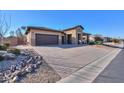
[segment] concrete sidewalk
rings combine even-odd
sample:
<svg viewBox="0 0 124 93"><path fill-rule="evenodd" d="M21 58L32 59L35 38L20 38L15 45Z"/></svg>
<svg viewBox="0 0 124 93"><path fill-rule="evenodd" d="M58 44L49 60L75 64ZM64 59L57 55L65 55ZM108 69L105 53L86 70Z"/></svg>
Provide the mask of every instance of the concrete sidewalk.
<svg viewBox="0 0 124 93"><path fill-rule="evenodd" d="M115 49L115 50L111 52L103 57L89 64L84 67L79 69L74 73L67 77L57 82L58 83L89 83L93 82L96 78L105 68L105 67L109 66L107 65L111 63L109 62L111 62L113 58L115 58L117 54L122 50L120 49Z"/></svg>

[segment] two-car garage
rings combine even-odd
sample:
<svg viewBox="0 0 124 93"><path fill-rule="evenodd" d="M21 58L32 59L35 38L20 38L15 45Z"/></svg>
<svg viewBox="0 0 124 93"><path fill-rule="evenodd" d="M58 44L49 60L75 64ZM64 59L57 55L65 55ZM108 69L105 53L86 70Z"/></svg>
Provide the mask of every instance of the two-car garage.
<svg viewBox="0 0 124 93"><path fill-rule="evenodd" d="M36 41L36 46L45 45L54 45L58 44L58 35L54 35L46 34L35 34L35 41L36 39L35 43Z"/></svg>

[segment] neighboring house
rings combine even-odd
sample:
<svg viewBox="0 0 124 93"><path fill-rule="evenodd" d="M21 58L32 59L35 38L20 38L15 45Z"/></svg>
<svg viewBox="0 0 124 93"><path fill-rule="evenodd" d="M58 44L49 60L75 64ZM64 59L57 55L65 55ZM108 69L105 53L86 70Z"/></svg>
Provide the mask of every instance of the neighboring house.
<svg viewBox="0 0 124 93"><path fill-rule="evenodd" d="M19 43L16 42L18 41L16 37L7 37L2 39L4 40L2 41L0 38L0 44L4 43L3 44L7 43L11 45L11 46L15 46Z"/></svg>
<svg viewBox="0 0 124 93"><path fill-rule="evenodd" d="M112 42L112 38L108 37L104 37L104 42Z"/></svg>
<svg viewBox="0 0 124 93"><path fill-rule="evenodd" d="M94 35L90 35L89 37L89 41L92 42L96 41L95 40L95 36Z"/></svg>
<svg viewBox="0 0 124 93"><path fill-rule="evenodd" d="M8 36L10 37L5 37L2 42L1 38L0 40L0 44L2 44L3 42L3 44L7 43L11 45L10 46L22 45L26 44L26 38L21 39L14 36Z"/></svg>
<svg viewBox="0 0 124 93"><path fill-rule="evenodd" d="M27 43L34 46L47 45L51 45L60 44L58 45L65 44L80 44L80 41L83 41L84 29L81 25L80 25L70 28L62 30L56 30L44 27L38 27L28 26L25 35L26 33L27 39ZM89 35L91 34L85 34L87 40L86 40L88 44L89 39Z"/></svg>
<svg viewBox="0 0 124 93"><path fill-rule="evenodd" d="M89 39L92 43L93 42L97 39L95 38L98 37L102 40L104 41L106 39L101 35L95 34L97 35L90 35Z"/></svg>

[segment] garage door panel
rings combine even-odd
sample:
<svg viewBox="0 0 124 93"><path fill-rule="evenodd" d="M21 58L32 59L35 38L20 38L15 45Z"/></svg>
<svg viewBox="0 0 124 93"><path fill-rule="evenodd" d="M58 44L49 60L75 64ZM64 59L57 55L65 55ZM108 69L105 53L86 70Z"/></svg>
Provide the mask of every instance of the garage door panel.
<svg viewBox="0 0 124 93"><path fill-rule="evenodd" d="M54 35L40 34L36 34L36 45L51 45L58 44L58 35Z"/></svg>

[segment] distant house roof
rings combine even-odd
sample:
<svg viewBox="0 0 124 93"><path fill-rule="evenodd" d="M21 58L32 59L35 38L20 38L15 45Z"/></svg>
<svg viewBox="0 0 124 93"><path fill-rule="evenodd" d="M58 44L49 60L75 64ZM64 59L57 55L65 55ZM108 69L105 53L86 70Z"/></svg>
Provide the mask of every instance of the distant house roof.
<svg viewBox="0 0 124 93"><path fill-rule="evenodd" d="M83 35L92 35L89 33L83 32Z"/></svg>
<svg viewBox="0 0 124 93"><path fill-rule="evenodd" d="M77 29L75 28L80 27L84 30L83 26L79 25L69 28L62 30L65 31L72 30L73 29Z"/></svg>
<svg viewBox="0 0 124 93"><path fill-rule="evenodd" d="M78 25L67 29L61 30L57 30L45 27L41 27L33 26L28 26L24 27L26 28L26 30L25 34L28 34L31 28L32 29L43 30L48 31L52 31L57 32L64 33L64 31L71 30L72 29L76 29L78 27L82 27L80 28L85 29L80 25Z"/></svg>

